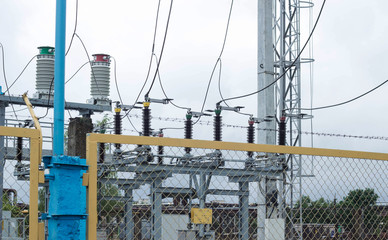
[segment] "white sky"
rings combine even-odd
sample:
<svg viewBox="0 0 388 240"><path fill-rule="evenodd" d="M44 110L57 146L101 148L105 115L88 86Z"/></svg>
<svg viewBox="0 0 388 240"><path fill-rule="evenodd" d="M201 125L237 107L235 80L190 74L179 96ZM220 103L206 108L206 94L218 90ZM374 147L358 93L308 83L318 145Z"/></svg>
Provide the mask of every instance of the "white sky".
<svg viewBox="0 0 388 240"><path fill-rule="evenodd" d="M359 1L342 0L338 1L328 1L314 35L313 107L343 102L358 95L387 80L385 53L388 49L386 42L388 17L384 12L388 5L385 0ZM174 1L168 36L160 70L166 92L177 104L190 107L199 112L211 71L221 48L229 9L230 1L213 0L179 1ZM117 77L124 103L132 105L145 79L150 56L157 1L124 1L80 0L77 32L84 42L90 54L105 53L112 55L117 61ZM55 46L55 0L26 0L10 1L2 0L0 4L0 42L4 45L6 57L5 62L8 81L12 82L32 56L38 53L37 46ZM247 93L257 90L256 62L257 54L257 1L235 0L227 42L223 56L222 87L224 96L229 97ZM313 128L315 132L371 136L388 136L386 125L388 117L384 110L388 104L384 99L387 85L365 97L345 106L314 112ZM337 148L382 152L386 152L386 141L314 136L314 147ZM85 102L90 96L90 68L84 67L66 87L66 101ZM66 79L88 60L80 43L76 38L66 61ZM12 89L11 94L19 95L28 90L31 97L35 90L35 60ZM152 116L184 118L186 110L179 110L173 107L152 104ZM169 1L162 1L159 29L156 41L156 54L160 53L169 5ZM310 107L310 81L308 74L309 65L303 65L303 107ZM67 17L67 45L73 32L75 15L75 0L68 0ZM224 135L224 141L246 141L246 131L242 129L227 128ZM219 99L216 75L211 86L205 109L213 109ZM255 97L233 101L231 105L243 105L247 112L256 114L257 101ZM247 117L228 112L224 114L224 123L247 125ZM212 139L212 126L196 126L194 136L200 139ZM307 36L309 10L302 9L302 45ZM176 127L184 124L154 120L152 124L154 128L170 126ZM112 61L111 82L111 99L117 102L118 96L114 85ZM156 82L150 96L154 98L163 98L159 85ZM183 131L169 130L164 135L172 137L183 137ZM314 1L314 20L323 1ZM303 135L303 145L310 146L310 135ZM303 131L310 131L310 122L306 119L303 123ZM141 130L140 119L133 119L137 129ZM128 121L124 119L124 128L131 129ZM18 112L21 118L29 114L25 112ZM0 84L5 88L4 79L0 76ZM307 48L302 57L308 57ZM43 108L38 114L45 114ZM131 114L142 112L134 110ZM72 112L73 118L78 113ZM212 120L208 117L202 120Z"/></svg>
<svg viewBox="0 0 388 240"><path fill-rule="evenodd" d="M384 0L362 1L341 0L327 2L320 21L314 34L313 107L333 104L350 99L374 87L387 79L387 53L388 2ZM160 70L166 92L179 105L191 107L194 112L200 110L210 75L221 48L230 5L230 1L211 0L181 1L175 0L166 44ZM118 0L113 1L95 0L79 0L79 10L77 32L84 42L90 54L105 53L112 55L117 60L117 78L124 104L133 103L145 79L150 55L157 3L157 0L140 1ZM15 79L28 61L38 53L37 46L55 46L55 0L0 0L0 41L4 46L6 71L9 83ZM237 0L234 5L227 42L222 59L222 86L224 97L230 97L251 92L257 90L257 1ZM388 107L386 99L387 85L367 96L344 106L314 112L313 132L369 136L388 136L388 115L385 111ZM386 141L314 136L314 147L346 149L379 152L387 152ZM90 68L84 67L66 87L66 101L85 102L90 98ZM66 80L88 59L81 44L76 38L66 60ZM35 91L35 60L11 90L12 94L19 95L28 90L31 97ZM167 106L152 104L152 116L184 118L186 111ZM162 1L158 33L156 41L156 54L160 53L169 5L169 1ZM302 65L303 107L310 107L310 88L309 65ZM246 142L246 130L238 128L225 128L224 141ZM68 0L67 17L67 45L73 32L75 15L75 0ZM219 99L216 75L211 86L205 109L213 109ZM246 106L245 112L256 113L258 99L254 97L233 101L232 105ZM238 125L247 125L247 117L226 111L223 122ZM213 139L211 126L195 126L194 138L209 140ZM301 9L302 45L308 34L308 9ZM161 127L180 127L184 124L154 120L152 126L157 129ZM164 98L159 85L155 83L150 98ZM111 82L111 99L117 102L118 96L114 84L112 61ZM183 130L166 130L165 135L169 137L183 137ZM303 135L303 146L311 146L311 135ZM314 21L322 3L314 0ZM309 119L303 122L303 131L311 131ZM137 129L141 131L141 120L133 119ZM45 109L35 109L40 117L45 113ZM132 129L127 120L123 120L125 129ZM22 120L29 112L17 112ZM0 76L0 85L5 89L4 78ZM141 114L140 110L135 110L131 114ZM302 57L308 57L308 48ZM100 119L102 115L98 114L93 118ZM334 193L327 193L331 199ZM6 108L11 116L11 108ZM72 112L74 118L78 113ZM209 117L202 120L213 120Z"/></svg>

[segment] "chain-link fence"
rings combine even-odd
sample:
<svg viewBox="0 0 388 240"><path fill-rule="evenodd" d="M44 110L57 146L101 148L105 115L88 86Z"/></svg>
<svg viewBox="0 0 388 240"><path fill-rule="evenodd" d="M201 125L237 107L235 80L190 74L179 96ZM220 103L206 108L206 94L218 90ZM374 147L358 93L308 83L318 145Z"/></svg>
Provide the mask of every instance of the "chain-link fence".
<svg viewBox="0 0 388 240"><path fill-rule="evenodd" d="M261 145L137 137L114 139L94 134L101 139L94 142L98 164L97 175L97 239L294 239L388 239L388 161L364 159L369 158L383 159L388 157L384 154L370 155L363 153L340 151L322 151L318 153L313 149L302 151L298 148L272 146L265 148Z"/></svg>
<svg viewBox="0 0 388 240"><path fill-rule="evenodd" d="M37 239L38 211L37 213L38 181L38 167L40 143L39 142L39 130L27 130L3 127L0 127L0 156L2 167L2 171L0 171L2 182L0 189L2 189L1 214L2 218L1 239L11 240L33 239ZM32 183L30 182L31 168L34 169ZM33 186L33 196L31 196L30 186ZM33 167L29 166L33 163ZM29 149L35 149L32 151Z"/></svg>

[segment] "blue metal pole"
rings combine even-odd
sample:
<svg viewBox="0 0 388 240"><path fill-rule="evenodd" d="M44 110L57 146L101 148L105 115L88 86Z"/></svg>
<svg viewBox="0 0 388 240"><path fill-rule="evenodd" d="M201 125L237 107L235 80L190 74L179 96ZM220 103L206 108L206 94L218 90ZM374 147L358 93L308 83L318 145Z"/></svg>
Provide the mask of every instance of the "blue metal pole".
<svg viewBox="0 0 388 240"><path fill-rule="evenodd" d="M65 79L65 48L66 40L65 36L66 32L66 0L56 0L56 22L55 45L55 54L54 95L54 125L53 148L53 156L64 155L64 106L65 98L64 99L65 92L64 85Z"/></svg>

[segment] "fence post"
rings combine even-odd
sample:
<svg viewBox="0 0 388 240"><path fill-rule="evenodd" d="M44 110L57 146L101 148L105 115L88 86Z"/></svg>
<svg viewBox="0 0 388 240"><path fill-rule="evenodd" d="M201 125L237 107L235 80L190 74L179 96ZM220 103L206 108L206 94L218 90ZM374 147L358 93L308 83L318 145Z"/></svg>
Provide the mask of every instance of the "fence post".
<svg viewBox="0 0 388 240"><path fill-rule="evenodd" d="M86 158L87 162L86 163L89 167L88 169L89 177L87 189L87 215L88 213L87 222L87 240L93 240L97 239L97 142L91 140L90 134L87 134L86 149Z"/></svg>

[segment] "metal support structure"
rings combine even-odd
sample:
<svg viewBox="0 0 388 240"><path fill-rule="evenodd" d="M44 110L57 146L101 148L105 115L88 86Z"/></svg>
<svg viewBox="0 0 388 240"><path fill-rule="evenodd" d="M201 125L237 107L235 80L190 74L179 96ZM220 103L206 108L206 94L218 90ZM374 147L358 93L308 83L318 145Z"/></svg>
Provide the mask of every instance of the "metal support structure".
<svg viewBox="0 0 388 240"><path fill-rule="evenodd" d="M125 185L125 190L124 188L126 200L125 211L125 228L120 230L122 231L126 230L125 231L126 240L132 240L134 236L134 230L133 211L133 190L132 186L128 185Z"/></svg>
<svg viewBox="0 0 388 240"><path fill-rule="evenodd" d="M112 107L108 105L96 105L84 103L69 102L65 102L65 109L68 110L74 110L79 111L80 115L89 115L95 112L98 112L111 111ZM21 105L25 105L25 103L22 97L0 95L0 102L5 102L5 103ZM51 100L49 101L45 99L29 98L29 99L31 103L34 107L54 107L54 101Z"/></svg>
<svg viewBox="0 0 388 240"><path fill-rule="evenodd" d="M34 240L38 240L40 236L39 237L38 225L38 195L39 173L39 166L41 159L40 147L41 145L41 134L40 130L20 128L8 127L0 126L0 136L6 136L21 137L30 138L30 148L31 146L30 155L31 165L29 174L30 176L30 186L29 192L30 196L29 201L29 239ZM0 148L0 154L4 151ZM4 158L2 158L2 164L3 162ZM1 171L1 176L3 173Z"/></svg>
<svg viewBox="0 0 388 240"><path fill-rule="evenodd" d="M159 178L155 178L151 185L151 223L152 227L151 232L151 239L154 240L158 240L162 239L162 195L158 190L157 192L157 188L161 186L162 182L163 181Z"/></svg>
<svg viewBox="0 0 388 240"><path fill-rule="evenodd" d="M4 136L0 136L0 192L2 195L3 191L3 181L4 171L5 159L5 155L4 146L5 148L4 141ZM0 126L5 126L5 109L8 104L3 102L0 102ZM3 221L2 214L3 205L3 201L1 199L0 204L0 221ZM0 239L2 239L2 229L0 226Z"/></svg>
<svg viewBox="0 0 388 240"><path fill-rule="evenodd" d="M199 204L199 208L201 209L205 208L206 196L206 173L202 172L200 172L200 179L198 192ZM204 237L205 230L205 226L202 224L200 224L199 227L199 236L200 238Z"/></svg>
<svg viewBox="0 0 388 240"><path fill-rule="evenodd" d="M65 97L65 56L66 34L66 0L56 0L56 23L55 46L55 52L56 50L55 58L54 93L55 91L54 100L54 124L53 155L55 156L64 155L64 119Z"/></svg>
<svg viewBox="0 0 388 240"><path fill-rule="evenodd" d="M249 182L258 182L262 183L261 179L265 176L273 178L279 177L282 172L282 168L263 168L259 167L243 169L235 169L224 167L209 169L208 165L191 164L189 160L183 164L141 164L133 165L132 161L130 166L123 166L115 168L119 172L132 172L136 173L137 177L133 179L108 179L106 183L122 185L127 184L151 184L151 208L153 228L152 235L154 239L161 239L161 227L162 199L163 195L171 197L178 193L188 195L192 198L199 198L200 183L197 181L198 173L202 172L202 187L207 188L206 194L236 196L249 196ZM363 152L313 148L282 146L245 143L238 143L214 141L204 141L187 139L159 138L139 136L131 136L98 134L92 133L88 134L87 147L87 162L89 166L88 204L88 239L96 239L97 217L97 149L98 143L112 143L136 145L163 146L169 146L185 148L215 149L237 151L279 153L287 154L351 158L383 160L388 161L388 154ZM240 186L239 190L208 189L209 185L209 178L205 178L211 174L213 176L224 176L228 177L229 182L238 183L248 183L244 186ZM185 174L193 177L189 184L189 188L176 188L162 187L162 181L167 178L173 176L173 174ZM248 198L241 197L239 202L241 207L246 206ZM248 210L240 209L241 216ZM193 196L192 186L195 186L196 191ZM104 183L104 179L102 177L99 182ZM240 222L245 226L245 221ZM124 200L121 196L118 200ZM108 199L117 200L113 197ZM133 185L133 189L138 188Z"/></svg>
<svg viewBox="0 0 388 240"><path fill-rule="evenodd" d="M240 192L244 192L244 194L239 196L239 223L240 221L239 238L241 240L248 240L249 238L249 187L249 182L239 182L239 188Z"/></svg>
<svg viewBox="0 0 388 240"><path fill-rule="evenodd" d="M263 0L258 2L258 79L258 90L262 89L272 84L275 79L274 65L273 34L273 28L274 0ZM275 89L273 85L258 94L258 118L263 119L275 116ZM258 197L258 209L257 220L258 224L257 239L265 240L265 220L267 216L266 213L266 192L259 192ZM259 144L276 144L276 131L258 131L258 135L257 139ZM276 129L275 121L261 123L265 129ZM259 189L265 189L265 178L263 178L257 183Z"/></svg>
<svg viewBox="0 0 388 240"><path fill-rule="evenodd" d="M275 85L258 94L258 117L275 116L279 118L283 117L287 117L286 123L290 132L286 141L287 145L294 146L301 146L301 120L300 116L301 92L301 77L300 68L302 61L299 55L300 51L300 5L302 1L298 0L265 0L258 2L258 78L259 90L278 80ZM299 156L291 154L285 157L281 155L282 165L288 166L289 171L285 171L283 175L277 180L271 179L267 180L265 188L271 191L279 188L278 195L278 208L273 211L280 211L271 217L288 217L284 209L286 200L291 208L295 202L301 199L302 192L301 191L301 160ZM258 143L272 144L276 144L276 131L260 131L258 138ZM258 239L265 239L263 216L263 196L259 196L259 207L258 218L259 224ZM265 128L276 129L275 122L266 123ZM308 7L313 6L310 3ZM309 58L306 62L310 62Z"/></svg>

